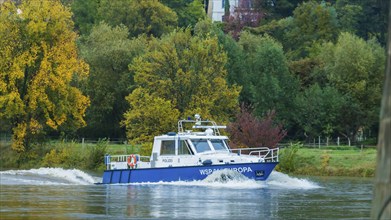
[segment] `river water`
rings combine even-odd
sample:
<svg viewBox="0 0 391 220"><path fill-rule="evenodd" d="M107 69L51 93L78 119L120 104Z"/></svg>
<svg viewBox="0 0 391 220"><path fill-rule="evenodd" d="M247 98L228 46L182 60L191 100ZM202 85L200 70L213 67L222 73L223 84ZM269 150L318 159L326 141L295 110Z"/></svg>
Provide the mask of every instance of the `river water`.
<svg viewBox="0 0 391 220"><path fill-rule="evenodd" d="M93 184L100 181L100 177L92 176L79 170L67 170L59 168L42 168L30 170L13 170L0 172L0 219L369 219L373 187L372 179L348 178L332 178L292 177L282 173L274 171L266 182L257 182L237 176L232 180L220 179L221 173L233 171L218 171L202 181L186 182L130 184L122 185L99 185Z"/></svg>

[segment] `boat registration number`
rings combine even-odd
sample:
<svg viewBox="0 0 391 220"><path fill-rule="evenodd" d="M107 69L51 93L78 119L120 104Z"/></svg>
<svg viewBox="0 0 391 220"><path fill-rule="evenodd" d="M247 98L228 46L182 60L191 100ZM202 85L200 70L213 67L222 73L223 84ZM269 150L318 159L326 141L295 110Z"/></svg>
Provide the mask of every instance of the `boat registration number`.
<svg viewBox="0 0 391 220"><path fill-rule="evenodd" d="M252 167L235 167L233 168L224 168L222 169L227 169L239 172L239 173L252 172L254 171L250 168ZM199 171L201 175L209 175L215 171L219 170L223 170L221 169L200 169Z"/></svg>

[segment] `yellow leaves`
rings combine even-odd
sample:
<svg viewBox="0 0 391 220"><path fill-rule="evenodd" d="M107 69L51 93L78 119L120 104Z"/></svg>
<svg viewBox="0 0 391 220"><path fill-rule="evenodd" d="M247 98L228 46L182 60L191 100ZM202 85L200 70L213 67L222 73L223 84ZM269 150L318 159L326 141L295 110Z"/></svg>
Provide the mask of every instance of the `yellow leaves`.
<svg viewBox="0 0 391 220"><path fill-rule="evenodd" d="M21 114L21 115L25 114L25 110L23 102L19 97L19 93L15 91L11 91L11 92L5 95L0 95L0 109L3 111L0 111L0 118L4 117L5 118L11 118L17 115Z"/></svg>
<svg viewBox="0 0 391 220"><path fill-rule="evenodd" d="M71 19L71 12L56 0L25 0L18 7L22 13L17 16L15 6L9 2L0 6L0 54L2 58L0 62L0 118L7 118L12 122L19 122L14 128L13 143L12 148L20 152L28 148L29 140L34 140L34 136L38 134L46 127L56 129L65 124L75 129L86 124L83 118L90 100L71 84L72 81L88 76L88 65L77 57L76 35L73 31L73 23Z"/></svg>
<svg viewBox="0 0 391 220"><path fill-rule="evenodd" d="M121 123L127 128L127 138L137 142L147 140L151 140L153 136L169 131L176 130L175 124L179 116L185 117L199 113L205 118L213 119L222 122L227 122L229 118L235 114L238 109L238 100L240 87L234 86L228 86L225 78L227 73L225 67L227 60L227 56L219 47L217 38L213 37L200 38L196 36L192 36L190 30L180 30L163 37L160 41L156 40L150 44L150 51L135 60L130 68L135 72L134 80L139 87L126 98L130 105L130 110L124 114L125 120Z"/></svg>
<svg viewBox="0 0 391 220"><path fill-rule="evenodd" d="M12 144L11 148L19 153L26 151L25 150L25 143L24 141L27 134L26 127L27 129L27 127L26 123L20 123L15 127L13 129L13 133Z"/></svg>
<svg viewBox="0 0 391 220"><path fill-rule="evenodd" d="M31 134L35 135L39 133L42 129L42 125L36 120L35 119L31 119L30 124L30 130Z"/></svg>
<svg viewBox="0 0 391 220"><path fill-rule="evenodd" d="M70 102L71 100L72 105L71 105L69 110L74 122L77 127L82 127L86 125L86 124L83 118L84 118L86 109L87 109L90 104L90 99L82 94L81 91L75 88L73 88L69 91L69 95L71 98Z"/></svg>
<svg viewBox="0 0 391 220"><path fill-rule="evenodd" d="M71 12L61 5L59 1L35 0L26 0L21 4L20 8L22 12L23 19L27 22L26 27L27 33L31 36L33 40L41 38L45 36L54 37L61 37L61 34L66 33L73 24L71 17Z"/></svg>
<svg viewBox="0 0 391 220"><path fill-rule="evenodd" d="M71 153L69 149L67 148L65 148L61 150L52 149L49 153L47 153L43 159L43 166L49 166L49 167L53 166L57 166L64 163L65 161L69 160L69 158L71 155Z"/></svg>
<svg viewBox="0 0 391 220"><path fill-rule="evenodd" d="M179 117L179 111L172 105L170 101L148 94L147 90L141 88L137 88L130 95L126 97L131 106L130 110L124 114L125 120L121 122L127 129L127 137L135 143L141 143L146 141L151 142L154 136L169 131L176 130L176 123Z"/></svg>

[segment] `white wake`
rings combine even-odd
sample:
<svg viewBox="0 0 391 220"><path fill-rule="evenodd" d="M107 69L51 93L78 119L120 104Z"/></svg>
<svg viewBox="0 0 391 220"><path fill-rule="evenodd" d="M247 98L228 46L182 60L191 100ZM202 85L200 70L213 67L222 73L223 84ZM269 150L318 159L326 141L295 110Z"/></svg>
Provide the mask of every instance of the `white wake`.
<svg viewBox="0 0 391 220"><path fill-rule="evenodd" d="M191 186L199 186L217 188L249 189L257 189L261 188L276 189L310 189L323 188L317 184L307 179L303 178L290 177L289 175L285 174L275 171L274 170L266 181L257 181L250 179L243 175L237 172L232 170L225 169L215 171L203 180L197 181L181 181L169 182L147 183L133 183L130 185L168 185ZM122 185L129 185L127 184L119 184Z"/></svg>
<svg viewBox="0 0 391 220"><path fill-rule="evenodd" d="M269 188L288 189L310 189L323 188L316 183L304 178L300 178L292 177L286 174L280 172L274 171L273 171L266 182L268 184Z"/></svg>
<svg viewBox="0 0 391 220"><path fill-rule="evenodd" d="M96 179L88 174L80 170L74 169L52 168L38 168L40 169L20 170L16 170L0 171L0 184L3 185L90 185L96 182Z"/></svg>

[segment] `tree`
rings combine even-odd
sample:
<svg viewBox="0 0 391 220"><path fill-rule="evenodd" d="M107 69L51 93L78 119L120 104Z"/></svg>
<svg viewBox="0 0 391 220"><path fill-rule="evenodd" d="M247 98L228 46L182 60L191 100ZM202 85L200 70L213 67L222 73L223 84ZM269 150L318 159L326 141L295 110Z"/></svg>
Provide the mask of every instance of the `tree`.
<svg viewBox="0 0 391 220"><path fill-rule="evenodd" d="M390 1L384 0L371 0L363 1L345 0L345 2L340 5L350 5L360 7L362 8L362 16L359 16L358 19L357 35L365 40L368 40L375 37L379 43L383 46L385 46L387 41L387 33L388 23L389 9Z"/></svg>
<svg viewBox="0 0 391 220"><path fill-rule="evenodd" d="M345 0L338 0L336 3L336 7L337 11L340 30L344 32L349 32L353 34L356 34L359 30L359 22L360 18L364 16L362 7L358 5L355 5L344 3Z"/></svg>
<svg viewBox="0 0 391 220"><path fill-rule="evenodd" d="M340 122L344 124L345 130L344 134L353 137L360 128L369 128L378 122L378 115L381 96L382 82L384 78L384 66L385 58L384 49L374 40L365 41L357 36L347 33L341 33L336 44L324 44L321 52L318 58L324 61L320 68L327 74L327 78L329 82L333 87L337 88L340 93L347 96L352 108L344 110L351 111L343 117Z"/></svg>
<svg viewBox="0 0 391 220"><path fill-rule="evenodd" d="M294 10L293 15L293 27L287 33L287 39L290 39L288 44L283 45L290 49L290 56L295 59L304 57L308 55L308 50L314 42L325 42L329 41L334 42L338 35L338 23L337 14L335 8L323 2L321 3L317 3L313 1L309 1L301 4Z"/></svg>
<svg viewBox="0 0 391 220"><path fill-rule="evenodd" d="M292 16L294 10L298 5L304 1L305 0L279 0L277 1L263 1L263 4L266 11L266 15L265 19L269 20L276 19L286 18L287 17Z"/></svg>
<svg viewBox="0 0 391 220"><path fill-rule="evenodd" d="M177 16L171 9L161 3L157 0L123 0L119 1L105 0L101 0L97 13L97 22L104 21L112 26L116 26L122 24L128 28L130 37L135 37L141 34L151 35L159 38L162 34L171 32L177 27Z"/></svg>
<svg viewBox="0 0 391 220"><path fill-rule="evenodd" d="M216 37L210 37L206 39L191 35L189 28L185 30L179 30L168 35L159 40L155 39L154 41L150 42L149 51L142 56L134 60L131 66L131 70L135 72L134 80L137 86L155 99L159 98L171 103L174 109L177 109L181 117L185 117L199 113L205 118L209 118L222 122L226 122L236 113L240 88L236 86L228 86L225 79L226 75L225 65L226 63L226 55L219 46ZM132 109L141 109L144 104L136 103L134 106L131 102ZM150 111L160 111L157 108Z"/></svg>
<svg viewBox="0 0 391 220"><path fill-rule="evenodd" d="M153 137L173 130L177 124L177 122L180 113L172 104L170 100L166 100L162 98L150 95L146 89L141 88L137 88L125 99L130 103L130 107L124 115L125 119L121 122L123 126L126 126L126 134L128 139L135 144L139 144L152 141Z"/></svg>
<svg viewBox="0 0 391 220"><path fill-rule="evenodd" d="M86 115L87 127L83 128L80 133L92 137L125 137L125 130L120 128L120 122L125 111L129 108L128 103L125 98L133 89L134 83L133 78L128 66L134 58L141 54L146 50L147 44L146 38L141 36L132 40L128 39L128 29L122 25L113 28L103 22L93 28L90 35L83 38L80 43L81 55L90 66L90 75L83 89L91 100L91 107L87 110Z"/></svg>
<svg viewBox="0 0 391 220"><path fill-rule="evenodd" d="M228 9L229 7L227 3L225 13L224 20L224 28L225 32L230 34L234 39L238 40L241 32L244 27L257 27L260 23L261 20L265 15L261 0L241 0L243 1L238 1L238 5L234 9L232 13ZM225 2L229 2L228 0Z"/></svg>
<svg viewBox="0 0 391 220"><path fill-rule="evenodd" d="M246 32L247 31L255 35L264 35L266 34L271 36L282 44L285 51L289 51L290 47L291 49L290 40L291 40L288 35L294 27L294 21L293 17L286 17L288 18L284 18L277 20L273 20L265 24L263 24L257 27L251 28L246 28Z"/></svg>
<svg viewBox="0 0 391 220"><path fill-rule="evenodd" d="M250 100L254 107L254 114L259 117L263 116L267 111L274 110L279 113L277 120L280 121L284 121L286 126L289 126L289 121L294 117L294 98L298 90L298 82L294 76L289 71L287 61L282 49L281 45L269 36L255 36L244 31L238 44L241 44L245 53L246 67L245 71L249 75L248 86L250 89L251 95Z"/></svg>
<svg viewBox="0 0 391 220"><path fill-rule="evenodd" d="M205 19L206 15L202 1L203 0L161 0L162 3L170 8L177 14L178 20L178 26L181 27L186 28L190 26L190 27L194 27L199 20Z"/></svg>
<svg viewBox="0 0 391 220"><path fill-rule="evenodd" d="M317 83L304 90L301 94L299 94L295 99L298 110L296 114L297 122L304 132L307 137L313 138L323 134L328 137L334 134L341 132L340 115L344 108L348 108L347 100L336 88L328 86L322 89Z"/></svg>
<svg viewBox="0 0 391 220"><path fill-rule="evenodd" d="M175 29L177 25L177 14L168 7L164 5L157 0L89 0L74 1L72 5L76 27L83 35L89 34L93 26L98 24L103 21L113 27L121 25L125 25L129 31L129 37L136 37L141 34L152 35L159 38L163 33L168 33Z"/></svg>
<svg viewBox="0 0 391 220"><path fill-rule="evenodd" d="M27 0L17 7L11 2L6 2L0 5L0 51L2 59L0 59L0 120L6 119L12 123L13 139L12 148L19 152L28 151L31 145L36 141L36 137L51 129L69 131L85 125L83 117L86 109L89 104L89 99L85 96L74 86L77 81L88 76L88 65L77 57L75 40L77 36L73 31L73 24L70 11L57 1L34 0Z"/></svg>
<svg viewBox="0 0 391 220"><path fill-rule="evenodd" d="M75 23L75 29L82 35L88 35L90 32L93 26L98 23L97 12L98 12L99 4L100 0L75 0L77 1L73 1L71 5L71 9L73 14L73 19Z"/></svg>
<svg viewBox="0 0 391 220"><path fill-rule="evenodd" d="M274 120L275 115L274 111L269 112L261 119L256 118L251 112L250 108L243 105L241 107L241 111L237 113L235 121L228 125L227 130L230 134L230 138L234 145L240 146L251 147L276 147L279 142L286 136L287 132L283 129L281 124L276 124Z"/></svg>
<svg viewBox="0 0 391 220"><path fill-rule="evenodd" d="M245 60L243 52L243 48L229 35L225 34L218 26L216 23L213 23L209 20L202 20L197 23L194 29L194 34L200 37L205 38L212 36L217 37L219 43L224 51L226 52L227 56L226 68L227 72L226 78L228 85L238 85L242 87L242 89L240 93L239 102L248 104L250 103L249 99L250 93L247 87L248 74L242 69L245 64Z"/></svg>

